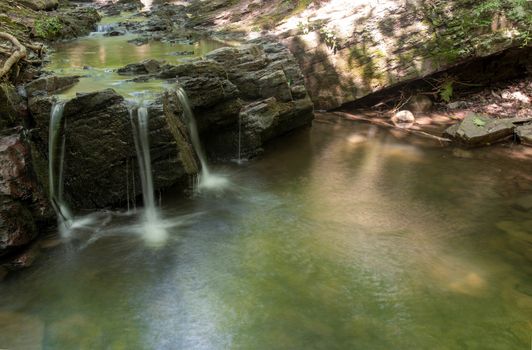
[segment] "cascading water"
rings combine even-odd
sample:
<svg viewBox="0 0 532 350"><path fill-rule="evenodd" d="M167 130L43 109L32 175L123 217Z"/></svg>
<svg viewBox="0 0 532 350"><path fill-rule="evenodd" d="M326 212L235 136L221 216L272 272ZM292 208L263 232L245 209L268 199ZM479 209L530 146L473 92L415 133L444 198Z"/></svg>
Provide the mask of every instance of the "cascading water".
<svg viewBox="0 0 532 350"><path fill-rule="evenodd" d="M139 175L141 180L144 208L144 219L143 226L144 232L144 237L147 242L155 245L163 243L167 238L167 232L161 225L159 216L154 197L154 190L151 163L150 149L148 133L149 117L148 111L146 107L141 106L130 108L130 114L133 131L134 141L138 160L139 170Z"/></svg>
<svg viewBox="0 0 532 350"><path fill-rule="evenodd" d="M67 205L63 199L63 171L65 148L65 139L64 132L60 142L62 121L63 121L64 102L57 102L53 107L51 112L49 128L49 190L50 198L53 207L56 212L58 219L58 226L62 235L65 236L68 229L72 223L72 215Z"/></svg>
<svg viewBox="0 0 532 350"><path fill-rule="evenodd" d="M181 86L176 86L176 96L182 107L184 115L191 138L192 143L201 164L201 172L198 179L197 188L198 190L207 189L218 189L224 186L228 183L227 179L211 173L207 161L199 136L196 120L193 112L186 92Z"/></svg>
<svg viewBox="0 0 532 350"><path fill-rule="evenodd" d="M101 24L97 25L97 32L100 33L106 33L114 29L114 25L112 24Z"/></svg>

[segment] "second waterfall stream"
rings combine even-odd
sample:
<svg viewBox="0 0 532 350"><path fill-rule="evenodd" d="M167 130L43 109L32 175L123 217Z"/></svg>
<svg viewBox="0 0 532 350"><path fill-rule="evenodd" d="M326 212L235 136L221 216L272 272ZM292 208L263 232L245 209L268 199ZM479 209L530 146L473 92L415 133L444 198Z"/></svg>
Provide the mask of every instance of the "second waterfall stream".
<svg viewBox="0 0 532 350"><path fill-rule="evenodd" d="M143 230L143 235L146 241L150 244L156 245L164 243L168 237L168 233L162 226L155 200L151 162L149 136L149 116L148 109L143 106L130 108L130 114L133 131L134 141L138 160L139 170L139 174L141 181L144 207Z"/></svg>
<svg viewBox="0 0 532 350"><path fill-rule="evenodd" d="M217 190L225 188L230 182L224 177L211 172L208 164L206 155L200 139L195 117L185 90L180 86L176 86L176 96L183 110L183 115L186 122L194 149L200 161L201 169L196 186L196 191L199 192L203 190Z"/></svg>

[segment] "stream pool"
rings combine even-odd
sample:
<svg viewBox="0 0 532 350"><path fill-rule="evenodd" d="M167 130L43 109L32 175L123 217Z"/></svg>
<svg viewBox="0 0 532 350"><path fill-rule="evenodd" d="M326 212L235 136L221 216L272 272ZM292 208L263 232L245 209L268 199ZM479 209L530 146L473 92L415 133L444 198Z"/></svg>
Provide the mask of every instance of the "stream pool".
<svg viewBox="0 0 532 350"><path fill-rule="evenodd" d="M98 230L81 230L71 242L45 250L33 267L10 277L0 285L0 346L12 349L498 349L529 349L532 327L532 158L512 159L525 153L517 146L468 151L417 144L414 139L399 139L386 130L320 116L311 129L302 130L269 145L263 157L243 164L218 166L216 171L225 175L232 183L224 190L187 198L166 193L162 197L162 218L168 222L169 239L164 246L149 247L134 231L135 216L102 221Z"/></svg>
<svg viewBox="0 0 532 350"><path fill-rule="evenodd" d="M43 252L31 268L8 276L0 285L0 348L17 349L328 349L530 349L532 330L532 155L518 145L467 151L419 143L417 139L401 138L386 130L320 115L312 128L301 130L268 145L264 155L249 162L214 166L214 171L230 181L224 189L205 191L191 198L169 192L161 194L161 222L169 236L164 245L147 245L139 234L142 211L130 214L101 212L86 218L67 243L61 244L53 237L43 242ZM112 87L126 96L163 90L163 81L136 83L114 73L114 69L149 57L174 62L184 59L172 53L190 50L198 57L224 44L204 39L189 47L157 42L136 46L126 42L134 36L107 37L98 34L57 46L47 68L58 74L84 76L79 84L62 93L66 96Z"/></svg>

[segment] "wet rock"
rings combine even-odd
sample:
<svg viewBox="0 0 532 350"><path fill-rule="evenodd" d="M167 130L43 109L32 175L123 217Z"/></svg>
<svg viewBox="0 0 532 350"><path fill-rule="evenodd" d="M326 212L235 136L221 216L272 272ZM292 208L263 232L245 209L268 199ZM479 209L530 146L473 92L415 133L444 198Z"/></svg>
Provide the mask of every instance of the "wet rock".
<svg viewBox="0 0 532 350"><path fill-rule="evenodd" d="M528 124L526 125L518 126L515 130L515 132L519 139L521 143L530 146L532 146L532 124Z"/></svg>
<svg viewBox="0 0 532 350"><path fill-rule="evenodd" d="M5 311L0 313L0 343L3 349L17 349L38 350L42 349L42 345L44 340L44 322L35 316L14 312Z"/></svg>
<svg viewBox="0 0 532 350"><path fill-rule="evenodd" d="M313 105L306 91L303 76L294 58L287 48L272 38L267 37L250 41L244 45L237 47L220 48L207 54L206 58L215 61L220 64L230 82L234 84L240 93L240 97L244 102L244 106L239 114L240 126L242 133L241 148L245 150L246 157L251 157L261 152L263 143L287 132L306 125L310 124L313 119ZM238 124L234 124L225 130L205 128L206 148L211 157L222 158L234 158L238 152L239 129Z"/></svg>
<svg viewBox="0 0 532 350"><path fill-rule="evenodd" d="M211 52L203 59L196 59L188 63L177 65L161 64L156 74L148 74L143 63L135 64L119 69L123 73L142 75L176 81L186 92L207 152L211 158L222 159L231 159L235 157L238 147L238 132L239 128L249 136L242 141L249 144L241 145L249 156L257 155L261 150L263 143L282 134L311 123L313 116L313 106L306 91L302 74L296 62L288 49L270 37L251 41L239 47L226 47ZM176 114L182 115L183 108L174 96L169 96Z"/></svg>
<svg viewBox="0 0 532 350"><path fill-rule="evenodd" d="M15 87L7 83L0 83L0 129L10 128L19 125L23 124L27 116L27 107L24 100L18 93Z"/></svg>
<svg viewBox="0 0 532 350"><path fill-rule="evenodd" d="M190 56L194 55L195 52L193 51L179 51L172 53L172 55L177 56Z"/></svg>
<svg viewBox="0 0 532 350"><path fill-rule="evenodd" d="M165 65L159 75L160 79L177 78L178 83L184 88L187 93L191 106L195 113L199 130L201 131L234 125L237 123L240 110L242 105L238 98L239 92L235 85L228 80L224 70L220 64L210 60L200 60L176 66Z"/></svg>
<svg viewBox="0 0 532 350"><path fill-rule="evenodd" d="M38 227L50 219L51 210L41 188L37 183L35 175L33 171L29 145L25 142L19 128L10 135L0 137L0 256L6 255L18 250L33 241L38 236Z"/></svg>
<svg viewBox="0 0 532 350"><path fill-rule="evenodd" d="M503 119L497 119L484 115L470 114L457 126L453 126L446 130L445 134L451 137L456 141L465 145L472 146L488 145L506 138L512 135L515 127L511 120Z"/></svg>
<svg viewBox="0 0 532 350"><path fill-rule="evenodd" d="M47 40L71 39L86 35L92 32L96 29L97 25L101 18L99 14L95 8L87 6L79 6L77 7L69 7L61 10L56 17L60 23L60 29L57 31L41 33L46 36L40 38ZM38 33L34 31L34 34L38 37Z"/></svg>
<svg viewBox="0 0 532 350"><path fill-rule="evenodd" d="M20 202L15 200L8 196L0 196L0 256L7 255L28 244L37 237L37 231L35 223L29 209Z"/></svg>
<svg viewBox="0 0 532 350"><path fill-rule="evenodd" d="M20 253L10 256L9 261L2 266L6 267L10 271L16 271L27 268L33 265L40 253L40 242L36 241L26 248Z"/></svg>
<svg viewBox="0 0 532 350"><path fill-rule="evenodd" d="M112 37L117 36L121 36L126 34L126 32L119 30L112 30L110 31L105 33L104 36Z"/></svg>
<svg viewBox="0 0 532 350"><path fill-rule="evenodd" d="M129 107L124 98L111 89L80 95L66 102L63 117L68 127L64 130L65 138L64 190L66 200L73 209L91 209L124 206L128 195L132 198L141 194L141 189ZM148 105L151 155L155 189L160 189L179 184L186 187L190 176L198 171L188 160L194 156L183 125L168 122L169 118L180 118L165 113L162 98ZM30 106L37 128L36 142L39 146L40 154L47 157L48 127L52 103L49 99L41 98L31 100ZM47 183L46 177L40 181Z"/></svg>
<svg viewBox="0 0 532 350"><path fill-rule="evenodd" d="M47 76L35 80L29 83L25 86L26 93L29 98L34 97L40 95L44 95L53 94L69 88L78 83L80 78L77 76L68 76L64 77L54 76Z"/></svg>
<svg viewBox="0 0 532 350"><path fill-rule="evenodd" d="M460 126L460 123L456 123L458 124L454 124L446 129L443 133L443 137L454 139L456 136L456 134Z"/></svg>
<svg viewBox="0 0 532 350"><path fill-rule="evenodd" d="M141 46L147 44L149 41L150 40L146 37L140 37L128 41L128 43L129 43L133 44L137 46Z"/></svg>
<svg viewBox="0 0 532 350"><path fill-rule="evenodd" d="M159 72L161 68L161 62L157 60L152 59L148 59L138 63L129 64L124 67L117 69L117 73L121 75L134 75L153 74Z"/></svg>

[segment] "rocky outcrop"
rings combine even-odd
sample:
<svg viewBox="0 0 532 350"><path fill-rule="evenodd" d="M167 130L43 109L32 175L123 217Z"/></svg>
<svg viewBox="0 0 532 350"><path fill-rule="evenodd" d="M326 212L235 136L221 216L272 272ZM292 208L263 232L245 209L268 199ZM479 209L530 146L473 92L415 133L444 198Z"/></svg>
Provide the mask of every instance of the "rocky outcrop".
<svg viewBox="0 0 532 350"><path fill-rule="evenodd" d="M357 6L341 6L341 0L334 0L319 10L311 11L309 23L302 19L300 28L288 30L280 34L286 44L295 55L305 75L308 89L318 109L331 109L356 100L388 87L428 76L462 62L495 54L523 44L519 38L526 33L526 20L510 19L503 8L494 10L495 14L491 15L492 10L475 10L479 5L464 1L400 1L362 2ZM504 22L488 24L490 20L495 21L497 10L499 18L504 18ZM525 4L531 11L530 4Z"/></svg>
<svg viewBox="0 0 532 350"><path fill-rule="evenodd" d="M262 151L263 144L273 138L311 123L313 119L313 105L306 91L303 77L295 60L286 47L271 38L251 41L241 46L221 48L211 52L204 59L177 66L163 65L156 77L164 79L176 79L186 92L197 121L198 127L207 152L212 159L233 159L239 156L239 139L240 141L240 157L253 157Z"/></svg>
<svg viewBox="0 0 532 350"><path fill-rule="evenodd" d="M125 206L128 195L132 198L141 194L141 188L130 114L131 106L113 90L109 89L92 93L80 94L65 103L63 118L65 124L63 132L65 139L64 189L66 201L75 209L97 209L107 207ZM164 112L163 99L159 99L148 106L151 153L155 188L160 189L179 184L188 184L189 177L198 171L185 129L177 117ZM30 107L36 127L35 141L39 148L40 164L47 163L41 159L47 159L48 129L51 108L54 102L49 96L30 99ZM47 183L47 179L41 177L41 182ZM42 171L40 176L47 176L46 172Z"/></svg>
<svg viewBox="0 0 532 350"><path fill-rule="evenodd" d="M23 135L21 128L11 130L7 135L0 137L0 257L18 252L23 247L32 242L48 220L53 216L45 195L36 180L31 163L30 148Z"/></svg>
<svg viewBox="0 0 532 350"><path fill-rule="evenodd" d="M462 63L503 52L507 49L530 45L530 35L532 2L513 0L493 1L445 0L422 1L366 0L292 1L272 0L268 2L249 0L234 1L226 0L207 1L193 0L187 10L192 14L188 24L193 27L212 28L221 32L244 33L250 36L262 35L266 32L276 35L294 54L304 74L308 91L317 109L332 109L391 87L432 75ZM475 70L493 78L493 74L507 74L502 70L493 71L480 66L472 66ZM524 59L519 65L521 71L531 64Z"/></svg>

